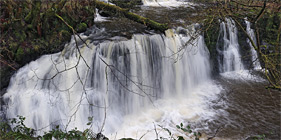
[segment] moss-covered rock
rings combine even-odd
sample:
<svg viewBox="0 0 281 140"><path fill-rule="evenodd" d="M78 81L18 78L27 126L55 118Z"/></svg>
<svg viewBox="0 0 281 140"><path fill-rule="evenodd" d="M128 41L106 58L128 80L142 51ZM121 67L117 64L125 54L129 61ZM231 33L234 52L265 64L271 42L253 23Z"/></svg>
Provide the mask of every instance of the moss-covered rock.
<svg viewBox="0 0 281 140"><path fill-rule="evenodd" d="M77 25L76 28L77 33L78 32L82 32L86 31L87 27L87 24L85 23L81 23Z"/></svg>
<svg viewBox="0 0 281 140"><path fill-rule="evenodd" d="M75 28L78 23L82 22L86 24L92 24L93 20L87 20L87 23L85 20L87 15L94 15L95 11L94 4L87 3L75 1L73 6L70 3L70 1L66 1L59 3L54 1L47 3L39 1L19 1L11 0L10 2L0 1L1 9L1 22L0 26L2 35L1 37L0 58L2 61L0 68L1 72L0 82L1 88L2 88L8 85L7 80L2 75L6 73L6 70L12 71L16 70L25 64L35 59L44 54L54 53L62 50L65 43L71 39L72 32L64 23L55 17L55 13L62 15L68 23ZM86 30L84 24L80 24L79 27L79 32ZM88 10L81 10L84 6L88 6ZM68 5L68 10L64 5L64 4ZM81 7L78 10L77 7Z"/></svg>
<svg viewBox="0 0 281 140"><path fill-rule="evenodd" d="M124 9L117 6L108 4L103 2L97 1L95 3L97 9L102 10L108 11L111 16L121 15L131 20L142 24L149 28L154 30L159 31L162 33L163 33L168 29L168 25L166 24L162 24L141 16L128 11L127 9Z"/></svg>
<svg viewBox="0 0 281 140"><path fill-rule="evenodd" d="M20 45L16 42L11 42L9 45L9 47L12 52L16 52L19 46Z"/></svg>
<svg viewBox="0 0 281 140"><path fill-rule="evenodd" d="M2 89L8 86L10 79L10 77L14 74L15 70L10 67L4 67L2 66L0 70L0 80L1 78L0 85L0 93ZM4 91L3 93L5 93ZM1 93L0 95L1 97Z"/></svg>
<svg viewBox="0 0 281 140"><path fill-rule="evenodd" d="M23 42L26 38L27 37L25 33L21 30L17 31L19 30L15 31L15 33L14 33L16 38L19 42Z"/></svg>
<svg viewBox="0 0 281 140"><path fill-rule="evenodd" d="M17 61L21 62L24 55L24 49L20 47L17 49L17 51L15 57L16 57L16 61Z"/></svg>
<svg viewBox="0 0 281 140"><path fill-rule="evenodd" d="M210 53L210 61L212 68L212 75L217 75L219 72L219 67L218 56L219 54L217 48L221 48L222 46L222 36L220 36L220 25L218 21L214 21L212 25L209 29L204 32L204 38L206 45L207 46Z"/></svg>
<svg viewBox="0 0 281 140"><path fill-rule="evenodd" d="M38 45L34 45L33 48L34 51L39 52L40 46Z"/></svg>
<svg viewBox="0 0 281 140"><path fill-rule="evenodd" d="M69 31L65 30L61 30L59 33L59 38L62 40L67 41L71 36L72 35Z"/></svg>

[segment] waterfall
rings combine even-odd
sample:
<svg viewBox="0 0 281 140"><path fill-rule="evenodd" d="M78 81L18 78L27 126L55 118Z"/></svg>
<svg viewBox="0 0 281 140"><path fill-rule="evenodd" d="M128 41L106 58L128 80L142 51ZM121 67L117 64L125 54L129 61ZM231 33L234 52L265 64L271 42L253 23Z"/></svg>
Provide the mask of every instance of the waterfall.
<svg viewBox="0 0 281 140"><path fill-rule="evenodd" d="M17 72L12 78L7 92L3 97L7 107L6 114L7 118L14 118L18 115L25 116L26 118L25 124L37 130L43 130L37 134L40 134L53 128L59 124L63 129L68 130L75 128L82 130L87 128L88 117L94 116L93 131L99 131L103 124L103 120L106 119L105 128L105 133L111 133L116 131L124 121L124 116L128 114L134 114L147 107L153 105L155 100L189 96L191 90L210 79L209 53L205 45L203 37L199 36L194 39L187 34L180 34L179 31L167 30L165 35L134 35L131 40L110 42L104 42L96 45L85 35L81 33L81 37L88 43L88 46L79 41L79 52L76 48L74 38L67 44L62 52L49 55L45 55L21 68ZM185 32L191 33L195 31L194 26ZM186 44L189 40L190 44Z"/></svg>
<svg viewBox="0 0 281 140"><path fill-rule="evenodd" d="M254 69L261 69L260 63L258 57L257 53L255 49L251 43L249 39L247 39L248 44L250 45L251 55L252 60ZM246 29L247 33L251 38L256 45L256 39L255 34L253 29L251 29L251 24L247 19L246 17L245 21L246 25Z"/></svg>
<svg viewBox="0 0 281 140"><path fill-rule="evenodd" d="M221 58L219 58L220 72L225 72L242 70L244 69L243 66L241 59L241 57L239 51L239 46L238 42L237 29L233 20L225 18L226 22L221 22L220 26L221 34L223 34L223 47L219 51Z"/></svg>
<svg viewBox="0 0 281 140"><path fill-rule="evenodd" d="M258 76L251 74L251 72L245 68L244 67L241 58L242 57L239 51L238 34L238 32L234 21L231 19L225 18L225 22L221 22L220 27L220 36L218 44L217 42L218 60L220 76L221 74L224 78L241 80L252 81L258 82L257 81L263 82L265 80L264 79ZM255 50L249 41L249 39L247 39L247 43L249 44L251 52L253 65L255 69L260 69L260 65L258 60L257 59L257 54ZM255 42L257 42L256 41L253 30L250 27L250 23L246 21L247 28L247 32Z"/></svg>

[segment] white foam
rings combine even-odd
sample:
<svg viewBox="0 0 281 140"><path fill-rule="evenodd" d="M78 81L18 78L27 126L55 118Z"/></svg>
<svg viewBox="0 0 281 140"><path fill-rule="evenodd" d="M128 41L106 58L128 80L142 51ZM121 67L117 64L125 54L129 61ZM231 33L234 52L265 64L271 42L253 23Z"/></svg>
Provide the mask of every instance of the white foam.
<svg viewBox="0 0 281 140"><path fill-rule="evenodd" d="M128 115L124 118L124 122L120 128L117 132L107 136L111 136L110 139L130 138L139 139L141 138L145 140L156 139L155 127L156 128L158 135L165 138L169 137L168 133L159 126L169 129L176 137L178 135L185 136L186 139L193 139L189 136L186 136L182 131L176 128L176 125L182 123L186 125L190 122L197 122L201 120L212 119L216 114L215 110L209 109L209 101L216 99L222 88L215 84L211 81L207 81L202 83L202 84L190 92L186 93L189 96L181 97L177 97L163 100L159 100L155 102L154 107L150 107L144 110L141 110L137 113L132 115Z"/></svg>
<svg viewBox="0 0 281 140"><path fill-rule="evenodd" d="M192 3L188 2L181 1L175 0L143 0L143 5L147 6L162 7L175 7L184 6L188 6L193 5Z"/></svg>
<svg viewBox="0 0 281 140"><path fill-rule="evenodd" d="M260 82L264 82L267 81L263 78L259 76L252 73L251 72L250 70L239 70L235 71L232 71L226 72L219 74L226 78L231 79L239 80L248 81Z"/></svg>
<svg viewBox="0 0 281 140"><path fill-rule="evenodd" d="M107 18L108 17L104 17L102 16L98 13L98 9L96 9L96 16L94 20L96 22L101 22L108 21Z"/></svg>

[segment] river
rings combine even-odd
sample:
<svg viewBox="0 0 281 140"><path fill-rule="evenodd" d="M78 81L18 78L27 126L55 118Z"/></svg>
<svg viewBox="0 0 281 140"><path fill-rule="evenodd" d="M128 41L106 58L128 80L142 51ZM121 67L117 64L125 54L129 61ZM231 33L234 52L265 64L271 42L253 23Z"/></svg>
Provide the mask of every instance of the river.
<svg viewBox="0 0 281 140"><path fill-rule="evenodd" d="M188 19L201 13L195 8L202 6L187 2L171 0L172 1L143 1L144 5L132 11L160 22L165 22L171 24L173 29L169 29L163 34L158 34L145 28L141 25L125 19L104 17L98 16L96 24L80 35L88 45L79 40L77 49L74 36L70 42L66 44L63 51L55 54L45 55L21 68L11 79L9 87L3 97L5 105L4 114L6 118L13 118L19 115L26 117L26 126L36 129L39 135L60 125L65 130L76 128L82 131L91 126L86 125L89 117L93 117L91 130L96 133L101 132L111 139L118 139L128 137L136 139L154 139L162 137L169 138L170 136L167 129L176 137L180 135L187 139L194 139L193 134L185 133L175 126L183 123L184 126L189 125L193 131L202 133L201 139L207 139L213 137L217 139L245 139L264 134L266 139L280 139L280 92L274 90L266 89L267 83L260 75L261 71L260 65L256 62L254 70L248 70L241 57L237 27L231 19L226 19L220 25L220 38L222 46L216 49L219 55L214 61L218 61L219 67L217 76L211 73L213 67L210 58L210 53L205 43L203 35L196 32L200 25ZM245 20L248 33L252 32L249 23ZM257 58L253 48L249 48L253 54L253 59ZM186 16L186 11L195 12ZM255 38L253 33L250 37Z"/></svg>

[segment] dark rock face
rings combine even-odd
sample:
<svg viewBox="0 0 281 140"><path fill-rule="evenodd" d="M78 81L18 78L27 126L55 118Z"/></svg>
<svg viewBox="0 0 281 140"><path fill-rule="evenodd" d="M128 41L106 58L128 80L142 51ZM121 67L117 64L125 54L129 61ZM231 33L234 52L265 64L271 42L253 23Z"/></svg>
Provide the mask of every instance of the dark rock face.
<svg viewBox="0 0 281 140"><path fill-rule="evenodd" d="M208 31L204 32L204 36L205 42L209 50L210 54L211 71L212 75L214 76L219 74L219 64L218 60L220 57L218 52L218 48L222 48L223 46L223 41L222 36L223 36L221 32L220 31L220 27L219 22L215 22L215 23Z"/></svg>
<svg viewBox="0 0 281 140"><path fill-rule="evenodd" d="M2 97L2 96L5 92L5 88L8 87L11 76L16 72L11 68L2 66L0 70L0 90L1 88L0 93L0 97Z"/></svg>
<svg viewBox="0 0 281 140"><path fill-rule="evenodd" d="M238 27L237 30L238 28L238 38L239 48L239 52L241 55L241 59L243 64L245 68L245 69L249 69L253 67L252 58L251 49L249 43L247 41L247 35L241 30L242 29ZM246 24L244 20L239 20L240 24L244 27L246 27Z"/></svg>

